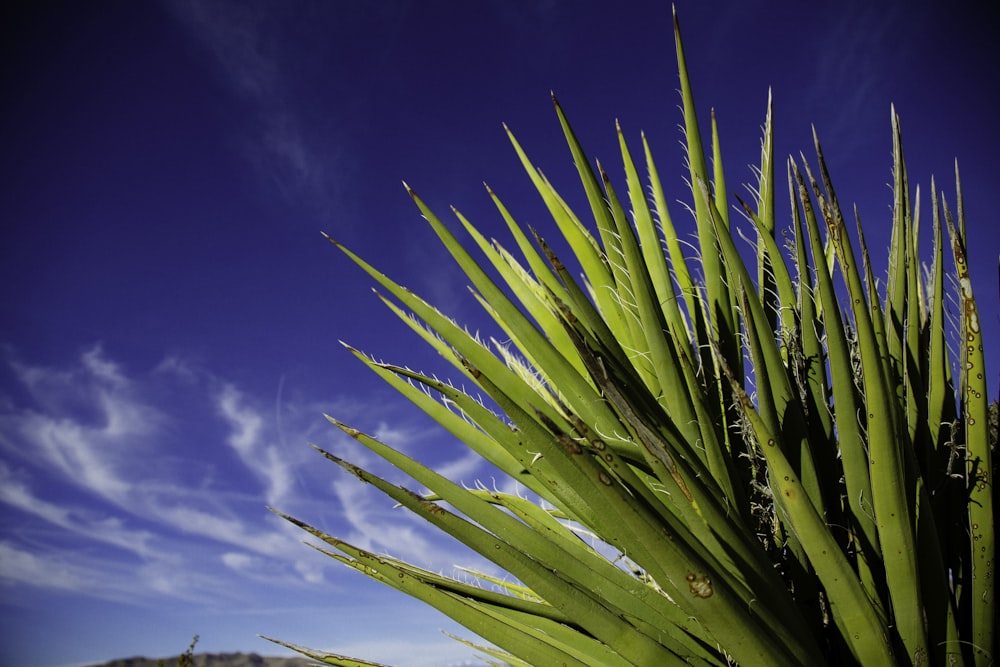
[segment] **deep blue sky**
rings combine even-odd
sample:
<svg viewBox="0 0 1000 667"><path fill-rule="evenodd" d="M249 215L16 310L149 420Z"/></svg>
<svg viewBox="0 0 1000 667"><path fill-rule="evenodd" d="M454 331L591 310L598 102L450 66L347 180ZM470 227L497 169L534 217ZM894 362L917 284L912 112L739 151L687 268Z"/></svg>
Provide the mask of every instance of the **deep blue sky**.
<svg viewBox="0 0 1000 667"><path fill-rule="evenodd" d="M400 185L403 178L443 215L452 203L492 235L502 226L481 186L486 180L522 221L545 229L545 215L500 128L505 121L546 174L578 201L573 173L548 96L554 90L589 152L616 176L616 117L633 143L646 130L671 198L686 201L669 3L640 0L617 3L561 0L248 2L181 0L88 3L6 2L0 44L0 491L0 666L58 667L138 654L176 655L199 633L201 649L276 652L255 633L406 665L455 663L471 653L436 632L444 620L300 545L301 536L263 510L272 504L360 544L440 569L475 562L316 456L306 443L354 452L321 418L324 411L434 462L469 484L485 471L374 378L337 344L339 338L385 359L432 371L440 364L370 293L371 281L320 237L325 230L461 321L482 324L482 316ZM700 113L717 110L731 194L753 175L769 85L773 88L779 157L811 151L811 123L819 132L842 204L858 203L879 276L884 275L890 212L890 103L901 114L911 184L921 184L926 214L931 174L953 204L953 159L962 168L974 282L985 313L991 386L998 386L996 174L998 127L996 15L981 3L882 2L677 2Z"/></svg>

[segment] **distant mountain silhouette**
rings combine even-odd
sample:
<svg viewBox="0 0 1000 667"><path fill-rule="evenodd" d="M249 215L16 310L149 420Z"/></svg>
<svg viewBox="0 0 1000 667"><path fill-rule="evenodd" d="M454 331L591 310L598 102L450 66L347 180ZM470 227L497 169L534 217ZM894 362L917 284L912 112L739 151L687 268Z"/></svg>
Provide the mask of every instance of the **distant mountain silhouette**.
<svg viewBox="0 0 1000 667"><path fill-rule="evenodd" d="M321 663L302 657L267 657L252 653L202 653L193 655L192 663L194 667L315 667ZM166 658L133 657L115 660L90 667L158 667L162 663L163 667L177 667L180 655Z"/></svg>

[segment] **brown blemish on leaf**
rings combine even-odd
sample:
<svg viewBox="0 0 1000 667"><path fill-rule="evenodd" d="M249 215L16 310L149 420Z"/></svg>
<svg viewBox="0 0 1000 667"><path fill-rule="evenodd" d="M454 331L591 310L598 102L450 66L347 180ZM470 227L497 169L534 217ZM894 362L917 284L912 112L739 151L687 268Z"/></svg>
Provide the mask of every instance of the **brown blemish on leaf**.
<svg viewBox="0 0 1000 667"><path fill-rule="evenodd" d="M700 598L707 598L712 596L714 592L710 579L707 575L698 576L692 572L687 574L686 578L689 584L689 589L692 594Z"/></svg>

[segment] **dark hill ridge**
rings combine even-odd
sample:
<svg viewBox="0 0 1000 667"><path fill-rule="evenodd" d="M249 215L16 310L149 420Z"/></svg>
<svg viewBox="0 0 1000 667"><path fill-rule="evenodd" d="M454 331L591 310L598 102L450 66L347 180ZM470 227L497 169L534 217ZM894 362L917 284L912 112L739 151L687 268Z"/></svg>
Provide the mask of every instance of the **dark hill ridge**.
<svg viewBox="0 0 1000 667"><path fill-rule="evenodd" d="M193 655L191 664L195 667L315 667L321 663L302 657L267 657L254 653L204 653ZM90 667L161 667L174 667L178 665L181 655L168 658L160 658L134 657L115 660Z"/></svg>

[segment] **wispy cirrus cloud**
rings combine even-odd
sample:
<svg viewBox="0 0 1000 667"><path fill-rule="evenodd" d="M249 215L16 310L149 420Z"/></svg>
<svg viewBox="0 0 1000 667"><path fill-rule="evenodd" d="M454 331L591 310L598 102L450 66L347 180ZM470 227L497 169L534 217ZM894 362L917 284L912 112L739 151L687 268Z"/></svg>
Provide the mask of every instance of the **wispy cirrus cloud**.
<svg viewBox="0 0 1000 667"><path fill-rule="evenodd" d="M254 97L267 97L273 93L278 84L278 69L273 51L269 52L263 36L274 13L269 10L268 3L256 1L244 2L208 2L204 0L177 0L167 5L177 17L187 22L188 26L204 44L221 66L235 89L241 94Z"/></svg>
<svg viewBox="0 0 1000 667"><path fill-rule="evenodd" d="M53 527L72 533L89 541L99 542L146 557L157 553L152 546L153 533L144 529L131 529L121 518L94 511L84 506L55 503L39 496L24 479L17 479L8 465L0 460L0 502L29 515L35 516Z"/></svg>
<svg viewBox="0 0 1000 667"><path fill-rule="evenodd" d="M148 438L161 421L162 415L154 408L135 399L130 381L123 376L118 366L104 356L100 346L95 346L82 354L77 365L70 368L56 369L32 366L16 361L11 363L12 369L33 400L35 407L18 410L0 417L0 441L9 454L22 458L27 456L59 472L65 483L76 486L116 504L126 503L133 484L123 470L129 460L141 455ZM12 439L31 443L29 449L15 446Z"/></svg>
<svg viewBox="0 0 1000 667"><path fill-rule="evenodd" d="M250 106L257 121L250 136L244 138L245 155L268 186L276 188L289 203L308 202L315 213L325 218L330 214L343 174L344 161L339 148L309 130L303 119L303 100L296 98L288 83L296 75L294 63L303 61L302 54L293 53L295 41L282 38L282 30L288 20L288 13L272 3L255 1L247 2L196 0L171 0L165 4L179 23L210 55L223 82ZM331 178L338 171L338 178Z"/></svg>
<svg viewBox="0 0 1000 667"><path fill-rule="evenodd" d="M803 55L812 62L810 79L802 92L809 108L824 109L836 109L835 114L828 114L833 123L816 129L826 145L837 146L837 158L850 164L870 133L862 130L862 124L878 123L875 127L888 127L889 101L884 96L896 84L888 73L903 67L913 55L913 41L897 38L902 26L917 24L926 18L930 5L908 5L850 2L825 12L826 17L822 40L812 44Z"/></svg>
<svg viewBox="0 0 1000 667"><path fill-rule="evenodd" d="M86 591L97 588L93 575L94 569L91 564L82 563L77 559L65 558L65 554L40 553L26 549L3 539L0 543L0 580L19 582L30 581L41 587L60 590L75 591Z"/></svg>
<svg viewBox="0 0 1000 667"><path fill-rule="evenodd" d="M280 451L272 414L254 407L263 404L202 369L176 358L164 361L147 374L128 373L98 345L82 352L72 364L52 368L26 362L7 352L4 371L20 387L0 399L0 511L6 552L10 557L0 574L7 581L76 591L84 595L114 596L127 581L132 599L161 595L200 600L206 591L226 586L212 571L240 575L247 568L233 568L223 554L240 552L271 565L288 585L323 582L319 558L299 544L299 532L266 512L265 504L281 500L291 510L299 505L291 494L294 462L310 451L299 438L312 428L297 407L285 415L290 439L297 441L294 450ZM47 568L61 575L39 580L36 573ZM313 422L322 422L321 410L315 409ZM191 412L192 406L204 406L201 414Z"/></svg>
<svg viewBox="0 0 1000 667"><path fill-rule="evenodd" d="M266 511L268 504L372 551L389 553L435 570L481 562L386 497L320 457L305 444L312 440L393 481L403 481L403 475L324 420L324 410L371 425L374 436L421 459L434 458L436 469L458 482L473 483L479 467L478 458L460 449L449 450L438 428L382 418L398 411L388 402L374 410L349 397L332 403L284 398L281 383L274 397L260 397L180 357L168 357L145 373L129 369L96 345L80 353L72 363L49 367L24 361L9 351L0 361L20 389L0 394L0 514L5 562L0 575L7 583L66 591L113 600L154 600L164 597L203 604L242 598L257 590L339 585L329 569L338 565L300 543L307 535ZM38 579L42 571L53 572L53 577Z"/></svg>
<svg viewBox="0 0 1000 667"><path fill-rule="evenodd" d="M259 410L248 404L248 398L232 384L225 384L215 397L219 413L231 428L226 440L245 466L249 469L265 484L267 504L274 507L282 505L294 486L295 480L292 468L293 463L287 452L279 451L275 433L270 439L265 436L265 419Z"/></svg>

